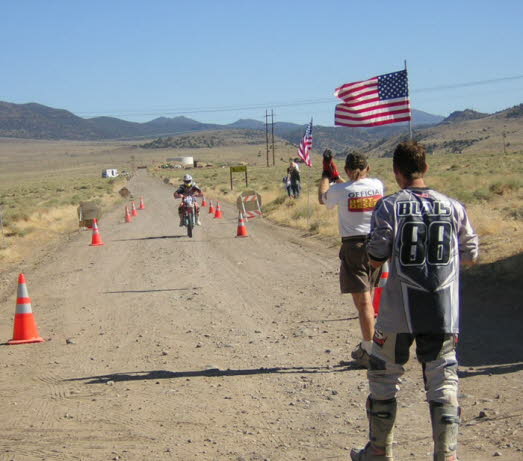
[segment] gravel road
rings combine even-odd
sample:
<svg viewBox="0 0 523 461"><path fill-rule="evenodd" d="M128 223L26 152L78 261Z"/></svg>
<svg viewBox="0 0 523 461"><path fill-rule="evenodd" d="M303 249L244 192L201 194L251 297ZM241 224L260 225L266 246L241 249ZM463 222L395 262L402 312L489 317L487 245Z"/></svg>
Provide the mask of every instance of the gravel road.
<svg viewBox="0 0 523 461"><path fill-rule="evenodd" d="M172 198L173 188L141 172L128 185L135 197L144 196L146 207L131 224L124 224L122 209L109 212L99 224L104 246L90 247L90 232L78 232L25 270L35 318L46 343L1 347L0 460L231 460L235 461L348 460L350 447L364 445L368 430L363 406L368 392L365 372L345 363L359 337L356 312L348 296L339 295L337 247L257 218L248 223L249 238L236 238L237 216L232 206L222 203L224 219L216 220L203 208L202 226L196 229L194 239L187 238L177 222L176 202ZM462 387L463 417L460 460L476 461L499 456L505 460L523 460L521 388L521 372L488 376L477 367L466 367ZM418 364L412 359L402 387L397 425L396 460L432 460L429 418ZM10 340L16 293L11 283L0 302L0 341Z"/></svg>

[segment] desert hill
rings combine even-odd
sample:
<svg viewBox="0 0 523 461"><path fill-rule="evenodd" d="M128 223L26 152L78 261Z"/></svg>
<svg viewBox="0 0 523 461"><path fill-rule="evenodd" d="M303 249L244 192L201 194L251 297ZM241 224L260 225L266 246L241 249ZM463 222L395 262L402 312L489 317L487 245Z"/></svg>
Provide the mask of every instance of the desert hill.
<svg viewBox="0 0 523 461"><path fill-rule="evenodd" d="M56 109L35 103L21 104L13 104L5 102L0 102L0 136L7 137L11 137L41 139L87 139L100 136L95 127L91 125L88 121L75 115L68 111L60 109Z"/></svg>
<svg viewBox="0 0 523 461"><path fill-rule="evenodd" d="M489 116L489 114L483 113L478 112L470 109L467 109L463 111L456 111L452 113L446 118L441 123L453 123L463 121L480 119Z"/></svg>
<svg viewBox="0 0 523 461"><path fill-rule="evenodd" d="M173 117L160 117L144 123L131 122L112 117L81 118L66 110L53 108L34 103L18 104L0 102L0 137L7 137L33 139L65 139L69 140L126 139L164 136L212 130L234 130L241 129L265 131L265 124L261 121L249 119L241 119L233 123L224 125L203 123L183 116ZM318 137L319 146L322 147L323 139L327 138L334 143L333 148L345 145L350 140L356 145L405 130L405 125L379 128L369 130L359 129L337 129L330 127L314 126L314 132ZM274 125L274 134L295 143L299 143L306 125L277 121ZM421 111L413 110L413 118L415 126L439 123L444 118Z"/></svg>
<svg viewBox="0 0 523 461"><path fill-rule="evenodd" d="M424 143L431 154L462 153L472 152L476 153L517 152L523 151L523 104L490 115L469 111L453 114L438 125L422 129L413 129L413 138ZM406 139L406 133L388 138L382 142L372 143L364 147L369 155L377 157L390 156L395 145L402 140Z"/></svg>
<svg viewBox="0 0 523 461"><path fill-rule="evenodd" d="M0 102L0 137L35 139L98 140L121 139L155 139L140 145L147 148L191 148L235 145L242 143L265 145L265 123L250 119L241 119L233 123L225 125L202 123L186 117L160 117L144 123L131 122L112 117L81 118L66 110L56 109L35 103L19 104ZM476 152L522 149L523 104L492 114L485 114L469 109L455 112L445 118L413 109L413 137L427 144L431 153L460 153L472 150ZM314 126L314 149L319 152L328 147L342 156L350 149L360 149L374 156L389 156L395 144L408 136L408 124L395 124L382 127L364 129L354 128ZM302 139L305 125L285 122L274 122L274 133L278 141L297 146Z"/></svg>

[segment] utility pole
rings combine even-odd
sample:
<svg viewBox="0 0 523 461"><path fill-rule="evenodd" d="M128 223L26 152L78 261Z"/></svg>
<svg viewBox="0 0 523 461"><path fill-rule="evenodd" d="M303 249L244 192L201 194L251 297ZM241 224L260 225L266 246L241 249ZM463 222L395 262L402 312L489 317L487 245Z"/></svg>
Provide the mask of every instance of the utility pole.
<svg viewBox="0 0 523 461"><path fill-rule="evenodd" d="M271 111L271 118L272 136L272 146L273 162L273 166L275 166L275 152L274 133L274 114L272 108Z"/></svg>
<svg viewBox="0 0 523 461"><path fill-rule="evenodd" d="M270 165L269 160L269 150L268 131L268 112L266 109L265 119L265 123L266 141L266 157L267 167L271 166Z"/></svg>
<svg viewBox="0 0 523 461"><path fill-rule="evenodd" d="M5 239L3 225L3 220L2 216L3 212L3 205L0 205L0 228L2 239L2 245L0 246L2 249L5 245Z"/></svg>

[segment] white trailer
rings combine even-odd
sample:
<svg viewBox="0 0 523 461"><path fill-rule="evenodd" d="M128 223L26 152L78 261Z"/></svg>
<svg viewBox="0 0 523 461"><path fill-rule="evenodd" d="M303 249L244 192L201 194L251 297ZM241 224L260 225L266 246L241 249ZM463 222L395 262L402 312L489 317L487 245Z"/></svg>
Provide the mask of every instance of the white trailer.
<svg viewBox="0 0 523 461"><path fill-rule="evenodd" d="M102 178L111 178L118 177L118 170L116 169L104 169L102 172Z"/></svg>

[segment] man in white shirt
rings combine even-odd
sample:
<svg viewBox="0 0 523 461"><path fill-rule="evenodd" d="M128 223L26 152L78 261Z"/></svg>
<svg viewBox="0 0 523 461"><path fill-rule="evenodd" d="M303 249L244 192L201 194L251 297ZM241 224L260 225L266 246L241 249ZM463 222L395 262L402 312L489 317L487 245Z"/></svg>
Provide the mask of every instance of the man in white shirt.
<svg viewBox="0 0 523 461"><path fill-rule="evenodd" d="M370 266L365 246L367 238L370 232L370 224L372 213L377 203L383 196L383 185L380 180L368 177L370 169L366 157L359 153L351 153L347 155L344 169L349 179L346 183L340 177L330 151L325 150L324 155L324 167L319 188L319 202L330 208L338 207L339 232L342 240L342 244L339 255L341 261L340 270L340 288L342 293L351 293L355 305L358 311L362 337L362 341L351 355L358 365L368 369L374 331L374 310L372 304L372 291L379 279L380 269L374 269Z"/></svg>

